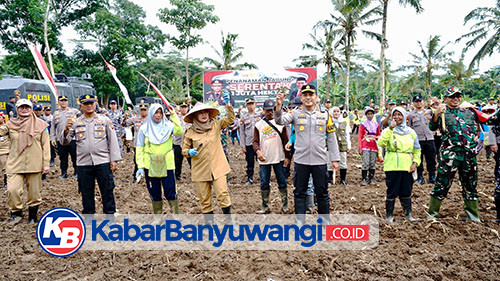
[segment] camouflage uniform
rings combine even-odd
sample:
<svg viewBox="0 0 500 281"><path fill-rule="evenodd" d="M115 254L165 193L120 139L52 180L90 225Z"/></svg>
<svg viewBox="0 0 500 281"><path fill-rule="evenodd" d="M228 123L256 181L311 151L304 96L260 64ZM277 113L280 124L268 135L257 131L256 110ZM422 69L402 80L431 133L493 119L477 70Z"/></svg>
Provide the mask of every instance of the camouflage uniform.
<svg viewBox="0 0 500 281"><path fill-rule="evenodd" d="M118 142L119 143L120 153L122 153L122 149L123 145L122 137L125 133L125 131L122 125L124 120L124 117L121 111L119 110L114 111L110 110L107 115L111 120L113 124Z"/></svg>

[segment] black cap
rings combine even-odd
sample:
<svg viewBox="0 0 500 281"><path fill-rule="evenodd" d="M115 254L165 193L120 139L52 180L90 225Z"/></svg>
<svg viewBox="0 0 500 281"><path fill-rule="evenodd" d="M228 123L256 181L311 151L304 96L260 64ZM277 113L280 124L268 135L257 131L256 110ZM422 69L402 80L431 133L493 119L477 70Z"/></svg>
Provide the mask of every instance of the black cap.
<svg viewBox="0 0 500 281"><path fill-rule="evenodd" d="M44 110L51 110L51 106L46 106Z"/></svg>
<svg viewBox="0 0 500 281"><path fill-rule="evenodd" d="M117 101L115 100L111 100L109 104L117 104Z"/></svg>
<svg viewBox="0 0 500 281"><path fill-rule="evenodd" d="M183 107L188 107L188 104L185 102L183 102L178 106Z"/></svg>
<svg viewBox="0 0 500 281"><path fill-rule="evenodd" d="M413 97L413 102L423 101L423 99L422 95L417 95Z"/></svg>
<svg viewBox="0 0 500 281"><path fill-rule="evenodd" d="M59 96L58 99L60 101L64 100L68 100L67 96L63 95L61 96Z"/></svg>
<svg viewBox="0 0 500 281"><path fill-rule="evenodd" d="M267 99L267 101L266 99L263 106L264 110L272 110L274 109L276 104L275 100L271 99Z"/></svg>
<svg viewBox="0 0 500 281"><path fill-rule="evenodd" d="M316 94L316 88L312 85L306 84L308 85L304 85L301 89L301 93L304 93L309 92L315 94Z"/></svg>
<svg viewBox="0 0 500 281"><path fill-rule="evenodd" d="M331 103L331 100L330 99L326 99L325 102L326 103Z"/></svg>
<svg viewBox="0 0 500 281"><path fill-rule="evenodd" d="M139 107L139 109L148 109L148 105L146 104L140 104Z"/></svg>
<svg viewBox="0 0 500 281"><path fill-rule="evenodd" d="M79 99L81 104L92 103L97 102L97 100L96 96L92 95L81 95Z"/></svg>
<svg viewBox="0 0 500 281"><path fill-rule="evenodd" d="M248 98L245 100L245 104L253 103L256 101L252 98Z"/></svg>
<svg viewBox="0 0 500 281"><path fill-rule="evenodd" d="M457 87L456 86L452 86L452 87L447 88L444 93L444 97L451 97L457 95L461 96L462 94L461 90Z"/></svg>

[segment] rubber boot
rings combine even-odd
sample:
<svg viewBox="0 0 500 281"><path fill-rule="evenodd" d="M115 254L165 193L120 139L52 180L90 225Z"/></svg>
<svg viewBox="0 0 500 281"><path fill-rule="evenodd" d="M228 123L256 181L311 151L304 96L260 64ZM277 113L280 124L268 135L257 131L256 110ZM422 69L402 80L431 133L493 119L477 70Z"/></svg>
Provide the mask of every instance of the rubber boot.
<svg viewBox="0 0 500 281"><path fill-rule="evenodd" d="M28 224L34 224L38 221L37 219L38 207L40 206L36 205L38 206L31 206L28 208L29 212L29 219Z"/></svg>
<svg viewBox="0 0 500 281"><path fill-rule="evenodd" d="M386 199L386 221L388 222L392 222L394 221L394 217L393 215L394 211L395 199Z"/></svg>
<svg viewBox="0 0 500 281"><path fill-rule="evenodd" d="M169 203L170 209L172 214L179 214L179 205L178 200L168 200L168 205Z"/></svg>
<svg viewBox="0 0 500 281"><path fill-rule="evenodd" d="M210 225L214 224L214 213L212 210L211 212L205 213L203 215L205 222L205 224Z"/></svg>
<svg viewBox="0 0 500 281"><path fill-rule="evenodd" d="M269 203L270 190L268 189L266 190L261 190L262 205L262 209L256 213L260 214L265 214L270 213L270 210L268 205Z"/></svg>
<svg viewBox="0 0 500 281"><path fill-rule="evenodd" d="M315 206L314 199L314 194L310 195L307 195L305 199L306 199L305 201L306 211L312 212L313 211Z"/></svg>
<svg viewBox="0 0 500 281"><path fill-rule="evenodd" d="M436 182L436 179L434 174L429 174L429 178L428 183L433 184Z"/></svg>
<svg viewBox="0 0 500 281"><path fill-rule="evenodd" d="M360 184L364 185L368 184L367 183L366 179L367 177L368 170L362 170L362 183Z"/></svg>
<svg viewBox="0 0 500 281"><path fill-rule="evenodd" d="M229 207L222 208L222 211L226 218L226 223L229 224L233 224L233 222L231 214L231 206L227 206Z"/></svg>
<svg viewBox="0 0 500 281"><path fill-rule="evenodd" d="M402 205L405 217L410 221L415 221L415 220L412 216L412 210L411 197L407 197L405 198L400 198L401 205Z"/></svg>
<svg viewBox="0 0 500 281"><path fill-rule="evenodd" d="M279 189L281 195L282 201L282 210L283 212L287 212L289 210L288 205L288 198L287 189L285 188L283 189Z"/></svg>
<svg viewBox="0 0 500 281"><path fill-rule="evenodd" d="M161 201L152 201L153 211L154 214L162 214L163 210L163 202Z"/></svg>
<svg viewBox="0 0 500 281"><path fill-rule="evenodd" d="M7 222L10 224L16 224L20 222L22 218L22 211L20 210L18 211L11 212L11 219Z"/></svg>
<svg viewBox="0 0 500 281"><path fill-rule="evenodd" d="M464 208L467 215L468 219L473 220L471 221L481 222L480 217L479 219L478 202L477 200L464 200Z"/></svg>
<svg viewBox="0 0 500 281"><path fill-rule="evenodd" d="M429 209L428 213L429 213L428 219L435 219L438 217L440 208L441 206L442 200L440 200L432 196L430 198Z"/></svg>
<svg viewBox="0 0 500 281"><path fill-rule="evenodd" d="M306 198L308 197L300 197L294 196L295 210L296 218L295 216L296 222L296 223L299 227L303 225L305 223L306 205Z"/></svg>
<svg viewBox="0 0 500 281"><path fill-rule="evenodd" d="M7 176L8 175L4 174L4 183L3 188L7 188Z"/></svg>
<svg viewBox="0 0 500 281"><path fill-rule="evenodd" d="M348 185L346 182L347 169L340 169L340 183L345 186L349 186Z"/></svg>
<svg viewBox="0 0 500 281"><path fill-rule="evenodd" d="M497 215L497 223L500 224L500 196L499 198L495 198L496 213Z"/></svg>
<svg viewBox="0 0 500 281"><path fill-rule="evenodd" d="M375 184L374 180L375 170L376 169L369 169L369 184Z"/></svg>
<svg viewBox="0 0 500 281"><path fill-rule="evenodd" d="M333 181L333 171L328 171L328 176L329 174L328 179L328 184L330 185Z"/></svg>

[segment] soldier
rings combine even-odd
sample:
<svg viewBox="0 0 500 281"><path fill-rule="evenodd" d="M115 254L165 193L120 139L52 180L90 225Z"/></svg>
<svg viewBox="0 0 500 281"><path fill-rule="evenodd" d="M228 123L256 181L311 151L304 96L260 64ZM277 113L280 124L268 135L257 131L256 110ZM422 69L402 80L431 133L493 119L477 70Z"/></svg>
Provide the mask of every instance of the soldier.
<svg viewBox="0 0 500 281"><path fill-rule="evenodd" d="M431 193L429 209L429 218L435 218L439 215L439 211L442 201L447 195L456 171L459 170L459 177L462 187L462 194L465 204L464 208L468 218L475 221L479 221L477 185L477 163L475 151L477 145L480 132L479 127L480 121L485 121L489 125L495 125L499 123L499 112L488 119L479 119L478 113L472 108L459 108L462 94L458 87L449 87L444 94L444 101L447 105L439 105L435 111L429 125L431 130L441 130L442 134L442 144L439 152L437 176L435 185ZM443 126L443 117L445 121Z"/></svg>
<svg viewBox="0 0 500 281"><path fill-rule="evenodd" d="M68 119L63 133L64 137L64 145L70 144L76 136L77 154L78 188L82 195L83 214L95 214L95 208L94 194L95 190L95 181L97 178L103 205L103 212L106 214L114 214L116 210L113 191L114 187L113 172L115 172L117 167L117 161L121 160L121 156L118 143L112 122L108 117L95 113L97 98L93 95L85 95L79 98L83 109L83 114L73 124L73 119Z"/></svg>
<svg viewBox="0 0 500 281"><path fill-rule="evenodd" d="M4 136L9 135L11 143L6 170L8 176L7 197L7 201L10 208L12 218L9 223L18 223L22 217L22 211L23 207L22 198L24 185L26 185L28 192L28 199L27 203L29 212L29 224L34 224L37 220L37 216L38 208L42 201L40 193L42 185L41 176L50 172L50 168L49 164L50 158L49 134L47 130L48 124L35 116L32 109L33 105L28 99L20 99L16 102L17 118L12 119L5 125L0 128L0 136Z"/></svg>
<svg viewBox="0 0 500 281"><path fill-rule="evenodd" d="M423 97L420 95L416 95L413 99L414 110L409 113L409 120L408 124L417 134L421 150L421 163L423 163L423 158L425 156L427 166L428 178L428 183L435 183L436 159L436 155L434 139L434 134L429 128L429 122L433 115L431 109L424 109ZM418 178L414 183L419 184L424 183L423 174L423 164L422 164L417 167Z"/></svg>
<svg viewBox="0 0 500 281"><path fill-rule="evenodd" d="M62 145L64 137L64 131L66 122L71 119L73 123L74 122L79 112L78 110L68 107L68 97L63 95L58 97L58 101L60 109L55 112L53 118L53 122L50 129L50 136L51 144L57 148L60 160L60 164L61 174L60 178L67 178L68 160L68 156L71 156L71 160L74 168L74 172L73 177L77 178L76 159L76 144L73 139L68 145Z"/></svg>
<svg viewBox="0 0 500 281"><path fill-rule="evenodd" d="M114 128L116 134L120 149L120 153L124 152L123 151L123 144L122 137L124 136L125 132L123 127L122 124L124 120L122 112L118 108L117 102L115 100L111 100L109 105L110 109L107 116L110 118L113 124Z"/></svg>
<svg viewBox="0 0 500 281"><path fill-rule="evenodd" d="M42 105L33 103L34 104L33 109L34 112L36 117L42 120L43 120L42 116L43 112L43 107Z"/></svg>
<svg viewBox="0 0 500 281"><path fill-rule="evenodd" d="M4 182L2 187L7 189L7 181L6 166L10 149L10 139L8 135L6 135L0 137L0 171L3 175ZM0 126L6 125L5 124L5 113L1 112L0 113Z"/></svg>
<svg viewBox="0 0 500 281"><path fill-rule="evenodd" d="M182 154L181 145L182 147L182 141L184 134L184 133L179 136L174 136L174 141L173 146L175 157L175 177L178 182L179 182L182 171L182 165L184 157ZM187 128L187 124L184 120L184 118L188 112L189 108L188 103L184 102L180 104L180 115L179 117L181 125L183 129L183 132L185 132ZM189 157L188 160L190 160Z"/></svg>
<svg viewBox="0 0 500 281"><path fill-rule="evenodd" d="M277 98L276 110L274 115L274 119L278 125L282 125L293 124L296 132L295 153L295 177L294 182L295 188L294 192L295 208L295 213L302 215L306 213L306 194L309 178L312 174L319 214L329 214L329 208L328 180L327 171L327 158L326 154L329 153L333 169L337 170L340 157L333 121L328 113L317 109L317 96L315 87L311 85L304 85L301 90L301 98L303 105L291 113L283 113L282 108L284 97L282 92L278 93ZM300 223L304 222L302 217L298 217Z"/></svg>
<svg viewBox="0 0 500 281"><path fill-rule="evenodd" d="M132 147L134 150L134 160L133 183L135 183L136 179L135 175L138 169L137 165L136 156L136 149L137 137L140 127L146 122L148 114L148 105L143 103L139 105L139 107L140 115L133 117L129 118L125 121L125 125L128 126L132 126L133 124L134 132L134 138L132 142Z"/></svg>
<svg viewBox="0 0 500 281"><path fill-rule="evenodd" d="M253 143L253 138L255 123L261 120L260 115L255 112L255 102L253 98L247 98L245 103L248 113L241 115L239 132L240 134L240 145L244 154L245 154L245 159L247 163L247 167L246 172L247 176L247 180L246 184L249 185L253 184L254 167L256 159L256 155L252 145Z"/></svg>

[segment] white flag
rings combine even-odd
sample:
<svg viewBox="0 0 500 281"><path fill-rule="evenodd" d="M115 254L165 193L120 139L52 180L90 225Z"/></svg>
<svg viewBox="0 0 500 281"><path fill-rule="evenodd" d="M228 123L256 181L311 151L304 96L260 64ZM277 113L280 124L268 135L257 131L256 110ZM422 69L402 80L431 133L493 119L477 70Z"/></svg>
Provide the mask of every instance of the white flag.
<svg viewBox="0 0 500 281"><path fill-rule="evenodd" d="M58 96L57 88L56 87L53 79L41 54L38 50L36 46L36 45L33 44L28 46L35 60L37 66L48 86L52 92L57 102Z"/></svg>
<svg viewBox="0 0 500 281"><path fill-rule="evenodd" d="M125 98L127 104L132 105L134 105L133 104L128 94L128 90L126 88L117 77L116 72L116 68L110 64L103 58L103 61L104 59L106 65L110 71L114 79L118 85Z"/></svg>

